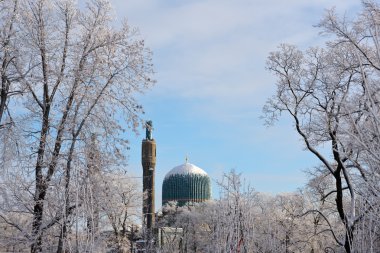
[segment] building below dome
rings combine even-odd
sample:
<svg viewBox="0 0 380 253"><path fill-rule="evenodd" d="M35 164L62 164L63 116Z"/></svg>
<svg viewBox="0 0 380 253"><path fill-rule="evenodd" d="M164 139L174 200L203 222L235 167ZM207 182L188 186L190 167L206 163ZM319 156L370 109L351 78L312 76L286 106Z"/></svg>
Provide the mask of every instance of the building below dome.
<svg viewBox="0 0 380 253"><path fill-rule="evenodd" d="M211 184L210 179L206 172L200 168L190 163L187 162L174 168L166 174L163 184L162 189L162 204L164 205L170 201L177 201L178 205L182 206L190 202L203 202L211 199Z"/></svg>

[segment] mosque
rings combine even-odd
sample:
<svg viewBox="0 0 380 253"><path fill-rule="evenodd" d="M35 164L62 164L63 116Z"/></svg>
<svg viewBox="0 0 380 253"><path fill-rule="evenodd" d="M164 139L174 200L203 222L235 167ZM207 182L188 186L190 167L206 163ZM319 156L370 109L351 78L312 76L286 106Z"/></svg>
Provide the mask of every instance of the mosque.
<svg viewBox="0 0 380 253"><path fill-rule="evenodd" d="M189 163L186 158L186 163L175 167L166 174L162 186L162 204L164 205L174 200L178 206L183 206L187 204L191 204L197 202L204 202L211 199L211 183L208 174L202 169L193 164ZM155 184L156 147L156 143L152 136L153 125L151 121L147 121L146 126L146 137L142 142L142 153L143 181L143 223L146 228L150 229L154 227L155 217L155 196L154 192Z"/></svg>
<svg viewBox="0 0 380 253"><path fill-rule="evenodd" d="M211 192L210 179L206 172L200 168L193 164L189 163L186 158L186 162L183 164L175 167L167 173L164 179L162 187L162 205L166 204L170 201L176 201L178 206L182 206L188 203L201 202L208 201L211 197Z"/></svg>

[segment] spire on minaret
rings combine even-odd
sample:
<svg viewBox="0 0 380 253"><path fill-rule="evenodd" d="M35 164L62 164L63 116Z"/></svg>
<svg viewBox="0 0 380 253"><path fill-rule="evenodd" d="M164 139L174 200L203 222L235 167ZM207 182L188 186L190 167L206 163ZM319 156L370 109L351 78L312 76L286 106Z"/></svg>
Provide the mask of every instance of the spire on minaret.
<svg viewBox="0 0 380 253"><path fill-rule="evenodd" d="M153 140L152 132L153 130L153 124L151 120L147 121L145 125L146 129L146 140Z"/></svg>

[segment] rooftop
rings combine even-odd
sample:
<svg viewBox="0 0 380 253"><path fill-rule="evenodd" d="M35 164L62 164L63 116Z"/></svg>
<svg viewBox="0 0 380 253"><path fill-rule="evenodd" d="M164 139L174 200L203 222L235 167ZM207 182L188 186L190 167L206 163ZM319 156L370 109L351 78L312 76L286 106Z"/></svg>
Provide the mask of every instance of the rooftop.
<svg viewBox="0 0 380 253"><path fill-rule="evenodd" d="M193 164L187 162L183 164L175 167L166 174L165 179L166 179L173 175L181 175L194 174L203 175L207 176L207 173L202 169Z"/></svg>

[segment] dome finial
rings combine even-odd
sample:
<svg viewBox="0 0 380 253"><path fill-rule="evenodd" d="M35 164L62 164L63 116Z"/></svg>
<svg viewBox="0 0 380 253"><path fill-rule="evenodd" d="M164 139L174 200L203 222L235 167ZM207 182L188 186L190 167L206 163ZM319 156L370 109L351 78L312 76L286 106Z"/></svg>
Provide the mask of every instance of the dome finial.
<svg viewBox="0 0 380 253"><path fill-rule="evenodd" d="M188 162L189 158L188 160L188 155L186 155L185 158L185 163L189 163Z"/></svg>

